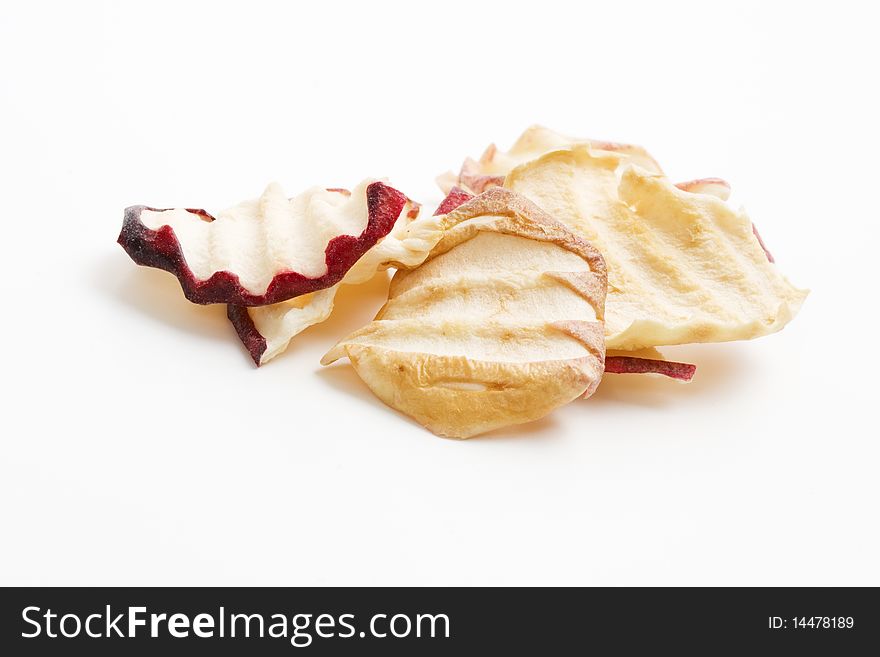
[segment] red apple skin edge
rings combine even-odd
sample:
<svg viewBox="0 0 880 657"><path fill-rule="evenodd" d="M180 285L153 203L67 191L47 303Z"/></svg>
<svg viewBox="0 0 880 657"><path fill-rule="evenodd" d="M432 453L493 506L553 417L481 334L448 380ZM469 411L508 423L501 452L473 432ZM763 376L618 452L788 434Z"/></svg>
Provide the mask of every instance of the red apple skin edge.
<svg viewBox="0 0 880 657"><path fill-rule="evenodd" d="M717 197L724 201L729 197L731 186L726 180L715 177L709 177L680 182L675 184L676 187L684 191L695 193L708 193Z"/></svg>
<svg viewBox="0 0 880 657"><path fill-rule="evenodd" d="M445 214L451 212L461 205L475 197L460 187L454 185L447 195L435 211L434 216Z"/></svg>
<svg viewBox="0 0 880 657"><path fill-rule="evenodd" d="M769 262L775 263L775 260L771 253L766 246L757 228L753 222L752 226L752 230L761 247L765 253L767 257Z"/></svg>
<svg viewBox="0 0 880 657"><path fill-rule="evenodd" d="M244 306L259 306L281 302L301 295L330 287L340 281L357 260L391 230L407 201L407 197L397 190L380 182L374 182L367 187L368 223L361 236L341 235L330 240L325 250L327 273L320 277L310 278L293 271L283 271L276 274L263 295L249 293L241 284L237 274L227 271L217 272L206 280L198 280L186 263L179 243L171 227L163 226L156 230L148 229L139 218L144 210L163 211L141 205L127 208L118 242L137 264L159 268L174 274L178 279L187 299L196 304L227 303ZM188 210L211 222L214 218L202 210Z"/></svg>
<svg viewBox="0 0 880 657"><path fill-rule="evenodd" d="M229 304L227 307L227 316L254 362L258 368L261 364L261 358L267 347L267 342L265 338L257 329L246 307Z"/></svg>
<svg viewBox="0 0 880 657"><path fill-rule="evenodd" d="M267 342L265 338L256 327L251 316L246 307L227 304L227 317L235 329L243 344L257 367L261 367L261 359L267 348ZM416 218L420 212L421 204L411 199L407 198L408 205L407 218L412 220ZM328 188L328 191L334 191L350 195L350 191L342 188Z"/></svg>
<svg viewBox="0 0 880 657"><path fill-rule="evenodd" d="M696 366L692 364L625 356L608 356L605 360L605 373L622 374L646 374L650 373L659 374L685 382L692 380L696 370Z"/></svg>

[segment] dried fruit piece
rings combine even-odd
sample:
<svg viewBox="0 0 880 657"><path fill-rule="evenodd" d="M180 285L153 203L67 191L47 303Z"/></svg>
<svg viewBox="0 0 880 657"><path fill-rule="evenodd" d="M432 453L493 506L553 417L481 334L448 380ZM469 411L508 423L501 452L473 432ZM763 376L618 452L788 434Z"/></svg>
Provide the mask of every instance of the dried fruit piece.
<svg viewBox="0 0 880 657"><path fill-rule="evenodd" d="M703 178L684 182L676 183L676 187L685 191L693 193L709 194L725 201L730 197L731 186L728 182L720 178L711 177L709 178Z"/></svg>
<svg viewBox="0 0 880 657"><path fill-rule="evenodd" d="M467 202L443 217L445 230L423 265L413 270L399 270L393 278L388 301L373 322L341 341L321 359L325 365L347 356L362 379L382 401L442 435L465 438L508 425L535 420L576 398L590 396L602 377L604 354L602 321L606 283L605 264L600 254L525 198L496 187Z"/></svg>
<svg viewBox="0 0 880 657"><path fill-rule="evenodd" d="M773 256L766 246L757 228L753 222L752 227L752 231L760 246L764 252L769 262L774 263L776 262Z"/></svg>
<svg viewBox="0 0 880 657"><path fill-rule="evenodd" d="M696 366L692 364L670 361L660 358L653 358L631 355L627 352L614 351L606 354L605 365L605 374L659 374L683 382L688 382L692 380L696 371Z"/></svg>
<svg viewBox="0 0 880 657"><path fill-rule="evenodd" d="M343 191L313 188L289 200L277 183L270 184L259 199L244 202L218 214L216 218L201 210L159 210L143 206L133 206L127 209L118 241L136 263L163 269L176 275L187 298L196 303L230 303L247 306L271 304L334 286L367 250L391 230L408 200L402 193L380 182L364 181L350 194Z"/></svg>
<svg viewBox="0 0 880 657"><path fill-rule="evenodd" d="M444 199L438 207L434 214L437 215L447 214L475 196L464 189L454 185L449 191Z"/></svg>
<svg viewBox="0 0 880 657"><path fill-rule="evenodd" d="M662 173L660 166L648 152L640 146L606 141L573 138L537 125L528 128L518 139L508 152L499 151L495 145L491 144L479 159L466 158L458 175L450 172L438 176L437 183L446 194L456 185L473 193L478 194L493 186L502 186L506 175L515 167L553 150L568 148L577 143L589 144L593 149L617 153L651 172Z"/></svg>
<svg viewBox="0 0 880 657"><path fill-rule="evenodd" d="M326 320L331 314L334 304L334 300L340 284L332 287L292 299L281 303L256 307L248 307L229 304L227 308L227 315L242 342L257 366L261 365L285 350L290 340L308 327Z"/></svg>
<svg viewBox="0 0 880 657"><path fill-rule="evenodd" d="M550 152L512 170L506 178L505 186L529 198L603 252L608 264L609 284L605 323L608 349L630 350L662 345L747 339L769 334L782 328L796 313L807 293L792 286L768 260L754 233L749 219L712 195L684 192L660 175L648 173L617 154L578 144L568 149Z"/></svg>
<svg viewBox="0 0 880 657"><path fill-rule="evenodd" d="M391 232L366 252L349 270L338 285L323 291L277 304L255 307L230 306L227 313L238 334L257 366L264 364L284 351L292 338L305 329L328 318L333 309L335 296L341 284L361 284L371 279L377 272L393 266L415 267L422 262L441 237L445 224L445 217L418 216L419 205L409 201L400 214Z"/></svg>

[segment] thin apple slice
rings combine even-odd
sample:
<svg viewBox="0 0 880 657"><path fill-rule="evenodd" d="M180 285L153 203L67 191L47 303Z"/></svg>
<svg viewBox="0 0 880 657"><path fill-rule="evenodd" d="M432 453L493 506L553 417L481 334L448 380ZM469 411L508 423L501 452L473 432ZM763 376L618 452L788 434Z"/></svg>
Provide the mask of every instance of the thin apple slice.
<svg viewBox="0 0 880 657"><path fill-rule="evenodd" d="M650 173L663 174L660 164L642 147L637 145L590 139L580 139L564 135L535 124L527 129L509 151L502 152L492 143L478 160L466 158L458 174L449 171L435 178L438 185L447 195L453 187L478 194L493 186L503 186L506 175L516 167L551 151L570 148L577 144L583 144L594 150L615 153ZM729 197L731 190L729 183L721 178L708 177L677 183L677 187L687 192L712 195L726 201Z"/></svg>
<svg viewBox="0 0 880 657"><path fill-rule="evenodd" d="M419 216L419 204L408 201L389 234L367 251L349 270L339 284L322 292L276 304L256 307L229 306L227 313L239 336L257 366L263 365L285 351L292 339L303 330L328 318L332 311L335 297L340 285L355 285L367 282L378 272L391 267L414 267L420 264L440 239L447 224L446 216Z"/></svg>
<svg viewBox="0 0 880 657"><path fill-rule="evenodd" d="M508 151L501 151L492 143L478 160L466 158L458 175L448 172L437 177L436 182L447 195L453 186L457 186L475 194L481 193L490 187L503 185L505 176L515 167L551 151L581 143L590 145L592 149L617 153L652 173L662 173L660 166L652 156L641 146L600 140L574 138L535 124L526 130Z"/></svg>
<svg viewBox="0 0 880 657"><path fill-rule="evenodd" d="M276 303L333 286L340 281L360 257L391 230L407 203L405 195L385 184L366 180L351 192L313 188L293 198L288 198L278 184L270 184L259 199L244 202L220 213L214 217L202 210L175 209L159 210L144 206L133 206L127 209L118 241L137 264L168 270L177 277L187 299L198 304L227 303L244 306L257 306Z"/></svg>
<svg viewBox="0 0 880 657"><path fill-rule="evenodd" d="M326 320L333 311L335 296L339 289L339 284L322 292L307 295L276 304L254 307L228 306L227 314L243 344L258 367L268 362L285 351L294 337L308 327ZM408 202L391 232L370 250L348 271L341 284L354 285L365 283L377 273L390 267L413 268L421 264L455 218L442 217L474 196L456 186L449 194L431 217L418 217L420 206L412 201Z"/></svg>
<svg viewBox="0 0 880 657"><path fill-rule="evenodd" d="M730 196L731 188L730 184L725 180L715 177L709 177L676 183L676 187L688 192L712 195L724 201L728 200Z"/></svg>
<svg viewBox="0 0 880 657"><path fill-rule="evenodd" d="M655 357L646 357L640 354L651 351L657 352L653 349L634 352L610 351L606 353L604 374L652 374L661 375L685 383L690 382L693 378L696 371L696 366L692 364L665 360L658 351Z"/></svg>
<svg viewBox="0 0 880 657"><path fill-rule="evenodd" d="M712 195L724 201L729 200L731 189L730 184L726 181L720 178L703 178L684 182L676 183L676 187L685 191ZM753 222L752 230L759 244L765 253L769 262L774 263L775 259L767 248L757 228Z"/></svg>
<svg viewBox="0 0 880 657"><path fill-rule="evenodd" d="M527 197L600 250L608 262L609 284L605 324L608 349L630 350L663 345L748 339L778 331L794 317L808 292L793 287L766 256L747 216L712 195L682 191L658 173L649 173L618 154L580 144L567 149L553 151L513 169L507 176L504 186Z"/></svg>
<svg viewBox="0 0 880 657"><path fill-rule="evenodd" d="M347 356L361 378L382 401L416 420L437 434L463 439L501 427L538 419L564 403L592 394L602 377L604 354L602 320L606 286L605 263L598 252L523 197L495 187L443 216L444 232L423 263L415 269L400 268L392 280L388 301L372 323L345 338L322 358L323 365Z"/></svg>
<svg viewBox="0 0 880 657"><path fill-rule="evenodd" d="M281 303L255 307L238 306L231 304L227 305L227 316L246 349L257 366L267 362L286 349L291 339L310 326L325 321L331 314L340 283L329 288L297 297Z"/></svg>

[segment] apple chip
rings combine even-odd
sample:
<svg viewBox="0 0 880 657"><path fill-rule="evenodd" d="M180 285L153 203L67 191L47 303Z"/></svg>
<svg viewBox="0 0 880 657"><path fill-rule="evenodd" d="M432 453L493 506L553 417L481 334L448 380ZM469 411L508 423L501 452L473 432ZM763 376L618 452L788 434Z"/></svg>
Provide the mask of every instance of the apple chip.
<svg viewBox="0 0 880 657"><path fill-rule="evenodd" d="M676 183L676 187L688 192L713 195L720 199L725 201L729 198L731 189L729 183L722 179L713 177L711 178L703 178L684 182Z"/></svg>
<svg viewBox="0 0 880 657"><path fill-rule="evenodd" d="M532 421L577 398L590 396L601 379L605 354L602 323L606 285L605 263L599 252L524 198L496 187L467 202L443 217L444 232L419 268L398 270L392 280L388 301L373 322L342 340L322 358L323 365L347 356L361 378L384 403L408 415L439 435L463 438L513 424Z"/></svg>
<svg viewBox="0 0 880 657"><path fill-rule="evenodd" d="M336 293L342 284L354 285L367 282L378 272L391 267L414 267L420 264L440 239L447 221L446 217L439 216L442 205L434 216L419 216L419 205L409 200L391 232L366 252L346 274L340 283L331 288L276 304L256 307L229 305L227 314L242 341L257 366L264 364L284 351L295 336L310 326L326 320L332 312ZM457 205L464 201L456 199L443 202Z"/></svg>
<svg viewBox="0 0 880 657"><path fill-rule="evenodd" d="M634 350L652 346L748 339L778 331L796 314L808 292L793 287L768 258L748 218L712 194L692 193L678 188L661 175L649 172L619 154L580 143L569 148L553 151L512 169L505 179L505 187L527 197L600 250L608 263L608 293L605 322L608 349Z"/></svg>
<svg viewBox="0 0 880 657"><path fill-rule="evenodd" d="M188 300L199 304L228 303L244 306L256 306L276 303L331 287L339 282L362 255L391 230L408 201L402 193L380 182L364 181L349 194L346 190L315 188L289 199L278 184L270 184L259 199L244 202L213 216L202 210L179 209L159 210L144 206L132 206L127 209L118 241L136 263L169 271L177 277Z"/></svg>
<svg viewBox="0 0 880 657"><path fill-rule="evenodd" d="M696 366L692 364L669 361L659 352L653 348L647 348L636 351L606 351L604 372L614 374L653 374L665 376L686 383L692 380L696 371ZM475 196L457 187L453 187L439 207L437 213L450 212ZM693 181L697 183L703 181Z"/></svg>
<svg viewBox="0 0 880 657"><path fill-rule="evenodd" d="M693 379L697 368L692 364L666 360L661 353L653 348L634 351L606 350L604 374L643 374L658 375L671 378L678 382L687 383Z"/></svg>
<svg viewBox="0 0 880 657"><path fill-rule="evenodd" d="M662 173L659 165L645 149L636 145L589 139L579 139L567 136L538 125L530 126L507 152L501 151L492 143L478 160L466 158L458 175L448 171L437 178L437 183L446 194L454 187L458 186L474 193L478 194L493 186L502 186L506 175L515 167L553 150L567 148L578 143L589 144L593 149L617 153L651 172Z"/></svg>

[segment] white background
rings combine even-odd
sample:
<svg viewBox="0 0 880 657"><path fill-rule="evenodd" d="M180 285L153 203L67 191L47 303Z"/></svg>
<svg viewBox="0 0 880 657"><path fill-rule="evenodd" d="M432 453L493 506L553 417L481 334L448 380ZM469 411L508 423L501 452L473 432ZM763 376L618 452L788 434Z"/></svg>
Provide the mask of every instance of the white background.
<svg viewBox="0 0 880 657"><path fill-rule="evenodd" d="M880 584L878 509L877 355L878 167L880 155L876 19L846 3L582 3L542 2L184 3L4 3L0 15L1 323L0 584L734 584ZM409 195L430 204L441 200L432 178L496 140L503 149L534 122L576 135L643 143L676 180L718 175L730 180L790 280L813 291L796 321L779 334L755 342L670 348L666 355L698 363L697 377L689 387L650 378L609 376L595 396L531 425L464 442L440 439L376 401L347 365L322 370L317 359L335 340L369 319L385 297L381 281L343 294L340 314L300 336L285 355L256 371L219 307L191 306L170 274L136 267L115 242L125 205L196 206L215 211L258 193L276 179L292 194L314 184L351 187L366 176L385 176Z"/></svg>

